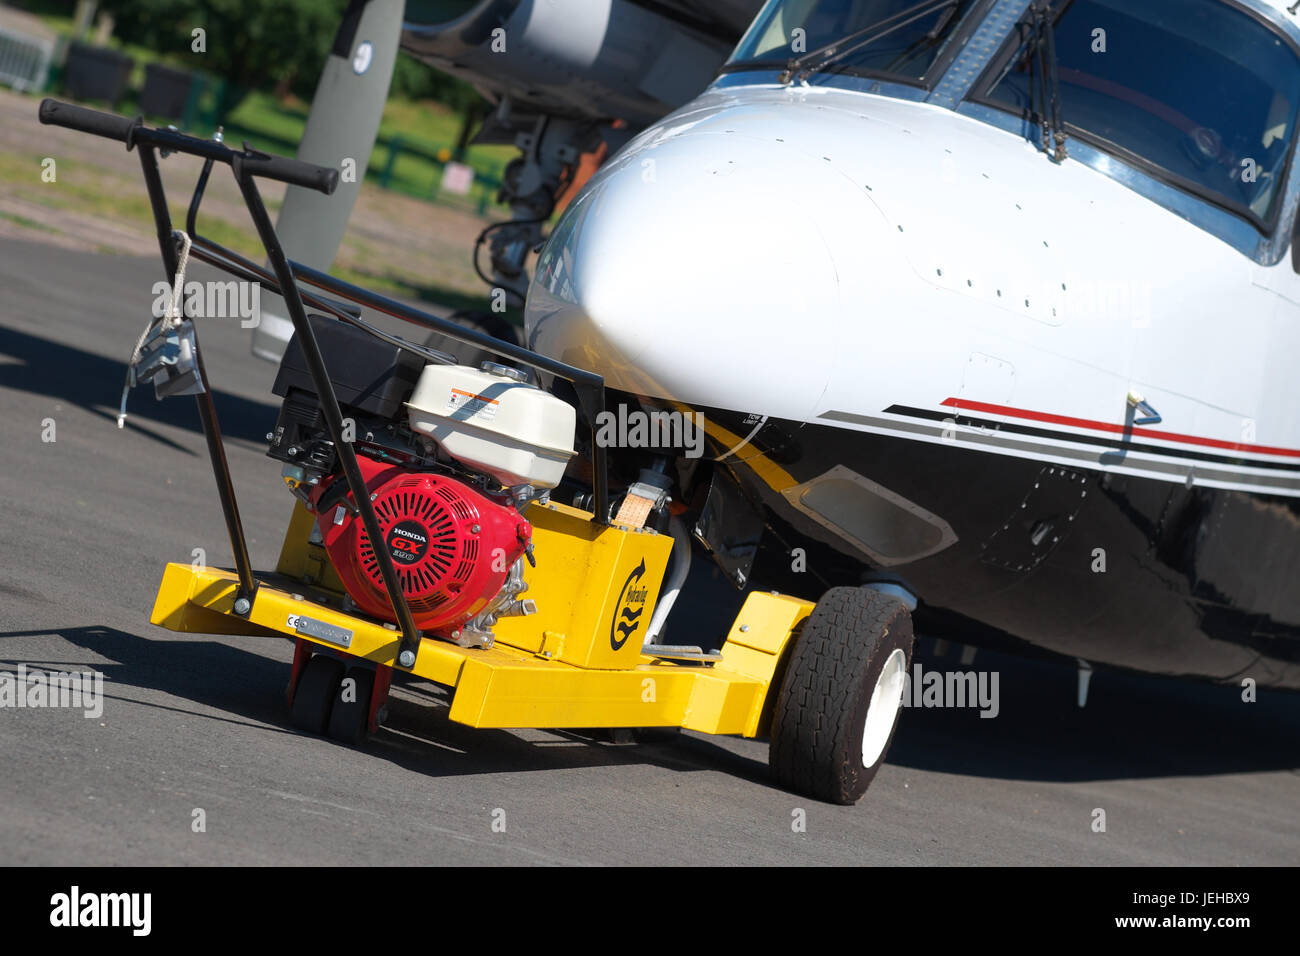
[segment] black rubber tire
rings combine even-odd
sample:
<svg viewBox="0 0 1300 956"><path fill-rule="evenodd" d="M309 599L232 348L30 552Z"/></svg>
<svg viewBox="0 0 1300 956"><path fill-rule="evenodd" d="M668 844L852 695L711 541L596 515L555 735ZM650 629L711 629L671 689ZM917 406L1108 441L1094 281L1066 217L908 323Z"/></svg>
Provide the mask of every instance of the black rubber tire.
<svg viewBox="0 0 1300 956"><path fill-rule="evenodd" d="M334 696L327 729L328 736L336 741L353 746L360 746L368 736L368 719L375 675L374 671L364 667L353 666L348 668ZM347 679L355 679L355 700L343 700Z"/></svg>
<svg viewBox="0 0 1300 956"><path fill-rule="evenodd" d="M855 803L866 791L888 753L898 723L897 714L882 752L874 765L863 767L862 747L867 712L879 674L893 651L901 648L906 658L905 674L910 667L913 638L911 617L905 605L897 599L865 588L841 587L828 590L807 619L791 652L774 708L770 737L769 764L777 782L789 790L824 801L846 805Z"/></svg>
<svg viewBox="0 0 1300 956"><path fill-rule="evenodd" d="M294 694L291 712L291 723L299 729L314 734L322 734L329 723L332 706L337 695L344 671L344 663L326 654L314 654L305 666Z"/></svg>

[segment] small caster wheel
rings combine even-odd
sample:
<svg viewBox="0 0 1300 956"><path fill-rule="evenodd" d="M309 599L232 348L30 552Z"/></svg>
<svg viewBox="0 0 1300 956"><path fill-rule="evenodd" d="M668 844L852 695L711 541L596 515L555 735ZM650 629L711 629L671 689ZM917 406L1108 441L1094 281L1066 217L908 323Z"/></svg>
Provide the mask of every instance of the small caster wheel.
<svg viewBox="0 0 1300 956"><path fill-rule="evenodd" d="M330 719L331 709L338 692L344 671L344 664L335 658L322 654L314 654L304 668L294 695L291 711L291 723L299 729L314 734L323 734Z"/></svg>
<svg viewBox="0 0 1300 956"><path fill-rule="evenodd" d="M368 735L368 717L375 675L373 671L364 667L354 666L348 668L335 692L328 723L328 737L354 747L362 744Z"/></svg>

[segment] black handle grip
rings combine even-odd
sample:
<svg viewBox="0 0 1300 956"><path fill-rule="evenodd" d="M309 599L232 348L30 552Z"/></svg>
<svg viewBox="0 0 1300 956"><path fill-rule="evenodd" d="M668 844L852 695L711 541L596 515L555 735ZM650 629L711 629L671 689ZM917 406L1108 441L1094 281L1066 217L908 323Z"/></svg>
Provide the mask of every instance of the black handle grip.
<svg viewBox="0 0 1300 956"><path fill-rule="evenodd" d="M258 153L239 156L240 164L255 176L271 179L315 190L330 196L335 190L339 181L339 170L285 157Z"/></svg>
<svg viewBox="0 0 1300 956"><path fill-rule="evenodd" d="M42 124L61 126L127 143L131 128L141 126L141 118L129 118L114 114L82 107L47 98L39 106L39 119Z"/></svg>
<svg viewBox="0 0 1300 956"><path fill-rule="evenodd" d="M212 140L203 140L171 130L145 127L139 117L132 119L47 98L39 106L39 119L43 124L60 126L128 143L153 145L164 149L233 164L236 160L249 174L311 189L330 195L335 191L339 181L339 170L288 158L250 151L244 152L234 151Z"/></svg>

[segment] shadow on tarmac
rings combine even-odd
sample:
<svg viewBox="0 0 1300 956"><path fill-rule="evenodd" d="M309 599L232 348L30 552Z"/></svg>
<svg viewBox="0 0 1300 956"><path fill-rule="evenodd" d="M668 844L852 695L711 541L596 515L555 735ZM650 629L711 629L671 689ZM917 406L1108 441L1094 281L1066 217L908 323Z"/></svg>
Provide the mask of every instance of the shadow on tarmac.
<svg viewBox="0 0 1300 956"><path fill-rule="evenodd" d="M888 759L891 764L947 774L1044 782L1070 782L1287 770L1300 766L1300 694L1260 689L1256 703L1243 703L1240 688L1099 670L1094 674L1087 708L1075 707L1075 670L1059 663L980 652L973 664L962 666L954 654L942 658L919 651L913 660L927 670L972 670L998 673L998 714L982 719L978 708L906 708ZM449 692L430 684L404 681L390 703L388 723L365 745L364 753L429 776L555 770L646 761L673 770L718 770L764 786L770 785L765 764L735 752L703 735L682 734L676 742L626 745L604 742L599 735L569 731L526 732L474 729L448 720ZM11 670L19 664L54 669L98 666L106 678L106 694L123 685L155 690L226 713L228 722L294 734L284 694L288 665L256 652L213 641L143 637L103 626L53 630L73 645L110 659L109 666L65 661L23 661L6 654L2 639L35 633L27 631L0 632L0 667Z"/></svg>

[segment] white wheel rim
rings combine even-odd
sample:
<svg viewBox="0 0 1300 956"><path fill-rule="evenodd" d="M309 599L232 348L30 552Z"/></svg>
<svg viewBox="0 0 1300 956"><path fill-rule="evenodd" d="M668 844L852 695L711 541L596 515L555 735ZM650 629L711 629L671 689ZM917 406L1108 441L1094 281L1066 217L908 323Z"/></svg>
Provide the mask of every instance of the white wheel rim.
<svg viewBox="0 0 1300 956"><path fill-rule="evenodd" d="M866 716L862 744L862 759L864 768L870 768L878 762L887 744L900 708L906 680L906 655L902 649L896 648L888 656L876 681Z"/></svg>

